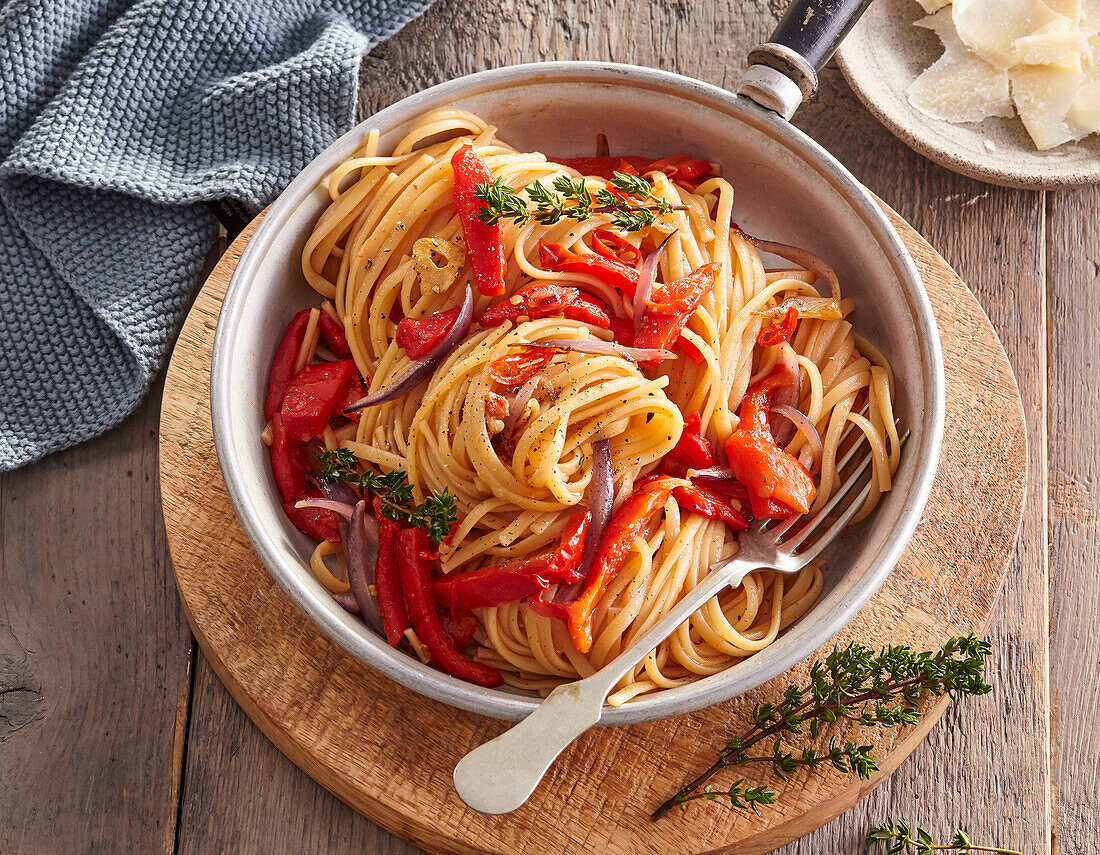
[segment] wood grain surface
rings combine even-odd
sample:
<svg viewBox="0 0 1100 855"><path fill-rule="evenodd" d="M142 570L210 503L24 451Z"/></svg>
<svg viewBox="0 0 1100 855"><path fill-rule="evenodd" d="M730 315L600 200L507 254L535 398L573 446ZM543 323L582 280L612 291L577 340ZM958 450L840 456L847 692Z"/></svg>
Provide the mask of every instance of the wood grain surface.
<svg viewBox="0 0 1100 855"><path fill-rule="evenodd" d="M450 785L450 771L465 752L502 731L504 724L469 715L417 696L364 667L320 633L275 585L251 549L232 511L214 455L209 412L210 356L218 311L233 270L257 220L234 243L211 274L183 327L167 376L161 419L161 483L168 540L183 605L206 658L241 706L275 744L300 767L358 811L436 853L547 853L624 852L763 853L818 828L882 781L920 742L947 704L925 698L923 722L913 729L873 730L839 722L820 739L872 745L880 768L867 782L844 774L803 771L775 784L779 802L758 817L703 805L652 823L647 813L712 759L714 743L696 738L700 732L732 735L746 730L754 704L779 701L791 679L804 678L805 665L733 702L658 723L591 730L563 755L527 805L506 818L486 817L464 808ZM873 646L902 643L926 650L949 636L984 630L1013 550L1022 512L1026 451L1022 407L1007 358L979 305L951 269L911 228L891 214L920 271L941 328L947 379L947 425L938 475L916 535L881 591L837 637L840 644L859 639Z"/></svg>
<svg viewBox="0 0 1100 855"><path fill-rule="evenodd" d="M410 855L416 848L382 831L325 792L281 755L249 721L193 649L170 577L156 482L158 394L154 391L137 413L105 437L0 478L0 852L170 852L287 855L314 852ZM820 101L802 108L795 120L922 233L966 280L997 328L1019 381L1030 436L1027 505L1016 556L987 634L994 646L994 694L948 712L896 774L843 817L779 851L784 855L857 855L867 826L889 815L905 815L943 836L962 823L979 836L1031 853L1096 852L1099 837L1100 653L1093 631L1100 599L1096 531L1098 498L1094 430L1098 384L1100 191L1028 192L991 187L947 172L910 151L872 120L832 67L823 74ZM547 59L607 59L663 67L729 87L738 79L746 49L767 37L784 1L616 4L585 0L443 0L364 59L360 117L447 77L514 62Z"/></svg>

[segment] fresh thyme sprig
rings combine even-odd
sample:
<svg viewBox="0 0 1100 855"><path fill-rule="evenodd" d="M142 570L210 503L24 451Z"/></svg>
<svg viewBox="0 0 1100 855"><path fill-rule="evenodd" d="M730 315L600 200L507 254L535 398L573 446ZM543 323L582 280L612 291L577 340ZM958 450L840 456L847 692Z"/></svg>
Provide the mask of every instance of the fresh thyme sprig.
<svg viewBox="0 0 1100 855"><path fill-rule="evenodd" d="M719 791L712 785L708 784L700 791L684 798L680 804L697 799L715 800L720 798L728 800L733 807L750 809L759 816L758 805L770 805L775 803L776 793L763 786L758 787L742 788L743 779L739 779L730 786L728 790Z"/></svg>
<svg viewBox="0 0 1100 855"><path fill-rule="evenodd" d="M912 830L906 822L901 820L887 819L871 830L866 837L866 844L871 845L877 842L885 842L889 844L887 851L890 855L905 853L909 855L926 855L938 851L956 851L961 855L970 855L975 852L990 852L1005 855L1021 855L1020 851L974 844L965 830L957 830L950 844L935 844L931 835L924 829L917 827Z"/></svg>
<svg viewBox="0 0 1100 855"><path fill-rule="evenodd" d="M397 470L382 474L359 471L357 458L348 448L338 448L321 452L319 459L323 474L327 477L343 481L359 489L362 493L379 499L382 514L392 520L408 524L421 530L436 543L441 543L458 517L455 499L448 489L429 495L421 505L415 505L412 490L403 471Z"/></svg>
<svg viewBox="0 0 1100 855"><path fill-rule="evenodd" d="M658 819L674 807L698 797L693 794L721 769L753 762L768 762L781 778L801 766L815 768L825 762L865 779L877 768L869 746L830 743L828 752L819 754L811 748L804 749L798 757L786 747L783 739L808 732L810 739L817 738L821 724L847 719L861 725L889 727L915 723L920 719L915 704L923 693L981 695L991 690L983 678L984 658L991 652L988 643L971 635L949 639L938 651L915 653L908 646L888 646L877 652L856 642L842 649L836 648L823 660L812 665L807 686L788 686L780 703L757 705L753 711L753 726L742 736L733 738L719 751L717 759L709 768L657 808L651 819ZM753 745L774 738L771 756L750 756L747 752ZM726 797L726 793L715 790L710 795ZM733 807L745 807L730 798Z"/></svg>
<svg viewBox="0 0 1100 855"><path fill-rule="evenodd" d="M612 189L597 189L594 196L588 189L584 179L572 179L566 175L556 176L550 189L540 181L535 181L523 191L526 199L500 179L477 185L473 195L483 203L478 218L490 226L502 219L511 219L522 226L533 218L542 225L553 225L563 219L586 220L594 213L615 213L613 224L626 231L636 231L654 224L656 217L674 210L683 210L685 206L675 206L666 200L653 196L651 184L642 177L615 172L610 184ZM654 205L639 204L653 198Z"/></svg>

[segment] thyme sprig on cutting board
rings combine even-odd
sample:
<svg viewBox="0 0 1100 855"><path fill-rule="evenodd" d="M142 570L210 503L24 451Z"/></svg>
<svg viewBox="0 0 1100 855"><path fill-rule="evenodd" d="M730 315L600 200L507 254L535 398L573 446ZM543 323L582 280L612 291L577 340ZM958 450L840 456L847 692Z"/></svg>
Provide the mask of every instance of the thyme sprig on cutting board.
<svg viewBox="0 0 1100 855"><path fill-rule="evenodd" d="M1000 853L1000 855L1022 855L1019 851L985 845L977 845L972 842L967 832L961 829L957 830L950 843L936 844L929 832L919 827L912 828L903 820L887 819L871 830L868 834L865 841L867 845L884 842L889 844L887 851L888 855L897 855L901 853L908 855L928 855L940 851L953 851L961 855L971 855L976 852Z"/></svg>
<svg viewBox="0 0 1100 855"><path fill-rule="evenodd" d="M915 706L922 694L983 695L992 689L984 680L984 658L990 653L990 645L972 635L949 639L938 651L915 652L907 646L887 646L877 652L858 643L835 649L823 660L812 665L807 685L788 687L779 703L758 704L753 711L753 725L742 735L733 737L720 749L715 762L656 809L651 816L655 821L674 807L699 799L727 801L731 807L757 809L759 805L773 804L777 794L763 786L743 789L743 778L724 791L706 783L723 768L766 762L780 779L801 767L816 768L825 764L866 779L877 767L869 746L831 740L827 751L788 746L787 739L807 734L811 740L818 737L821 725L845 719L864 726L891 727L916 723L920 716ZM762 755L748 752L761 742L769 742L771 751Z"/></svg>

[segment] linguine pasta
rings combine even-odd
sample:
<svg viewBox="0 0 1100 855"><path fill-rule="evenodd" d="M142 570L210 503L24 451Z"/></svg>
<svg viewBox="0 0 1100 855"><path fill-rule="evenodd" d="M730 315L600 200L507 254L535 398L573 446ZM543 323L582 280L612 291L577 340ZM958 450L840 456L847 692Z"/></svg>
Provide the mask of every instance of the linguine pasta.
<svg viewBox="0 0 1100 855"><path fill-rule="evenodd" d="M547 365L525 384L519 413L508 412L519 394L494 380L488 367L523 344L611 339L611 331L563 317L525 318L482 329L475 323L424 382L402 397L361 410L357 421L326 428L318 443L351 450L365 471L404 471L417 501L446 488L456 499L459 523L439 548L438 573L457 574L553 550L571 514L586 507L594 474L593 443L608 439L616 509L678 445L688 413L699 413L702 437L719 450L739 425L738 409L748 390L784 360L798 360L796 406L820 436L820 452L804 431L786 431L785 449L816 474L812 511L825 503L840 480L836 462L844 445L862 436L873 452L872 488L860 515L868 513L889 488L900 452L892 408L892 374L879 352L859 340L845 316L826 319L803 314L789 342L761 347L756 340L786 300L819 298L817 273L804 269L767 270L752 240L731 224L735 189L716 174L690 183L658 171L647 174L654 196L672 207L647 227L621 234L643 260L671 234L655 278L666 284L716 262L713 284L683 330L680 344L694 352L650 366L610 353L555 349ZM453 197L454 153L469 143L495 178L517 191L562 175L584 177L538 152L517 152L495 137L495 129L467 112L443 110L425 115L388 155L380 154L377 131L327 179L330 201L304 246L301 271L341 326L367 393L385 388L414 361L395 341L397 321L459 308L472 278L470 253ZM592 649L580 653L561 619L537 612L526 599L476 609L473 659L500 670L506 684L544 694L561 682L590 674L615 657L699 582L709 566L737 551L737 533L721 521L690 512L671 497L649 527L633 540L625 561L592 613ZM710 601L623 679L608 701L612 704L715 674L766 647L814 604L822 589L821 567L813 565L792 576L760 570ZM602 300L617 316L632 317L631 298L586 272L553 272L540 263L540 243L560 245L571 252L590 253L596 230L612 228L613 214L596 212L583 221L566 217L553 224L501 220L505 258L505 297L475 295L474 317L535 281L575 286ZM342 547L325 541L312 558L315 571L336 595L348 585L328 571L324 558ZM302 343L327 358L313 330ZM850 301L838 300L839 316L852 311ZM607 180L585 177L594 193ZM425 650L409 629L414 650Z"/></svg>

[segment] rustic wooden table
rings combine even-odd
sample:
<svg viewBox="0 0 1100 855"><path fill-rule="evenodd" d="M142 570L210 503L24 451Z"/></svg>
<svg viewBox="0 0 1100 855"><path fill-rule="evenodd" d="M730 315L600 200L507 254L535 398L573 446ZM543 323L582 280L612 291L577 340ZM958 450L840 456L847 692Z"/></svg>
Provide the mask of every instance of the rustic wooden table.
<svg viewBox="0 0 1100 855"><path fill-rule="evenodd" d="M413 853L414 848L369 823L313 783L270 745L230 698L194 645L177 598L164 539L157 483L158 388L134 416L98 440L0 477L0 853L96 852L265 853ZM993 694L953 708L890 781L845 816L780 851L788 855L860 854L867 827L887 815L904 815L944 836L958 825L1027 853L1100 852L1100 644L1092 632L1100 606L1096 529L1100 508L1093 430L1100 403L1100 312L1094 304L1100 283L1100 188L1042 193L990 187L945 171L912 152L873 121L833 67L824 72L821 100L802 109L796 121L926 236L972 287L1002 337L1021 387L1030 438L1028 499L1016 557L989 633L995 651L990 670ZM441 0L431 11L368 55L362 66L362 116L435 82L488 67L547 58L603 59L664 67L729 88L736 82L747 49L765 38L784 1L670 0L612 6L595 0Z"/></svg>

